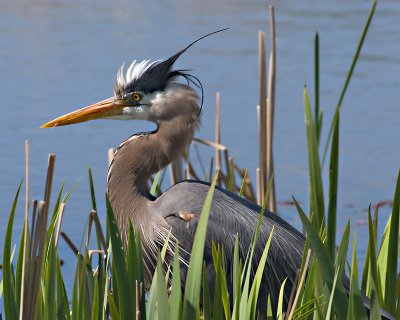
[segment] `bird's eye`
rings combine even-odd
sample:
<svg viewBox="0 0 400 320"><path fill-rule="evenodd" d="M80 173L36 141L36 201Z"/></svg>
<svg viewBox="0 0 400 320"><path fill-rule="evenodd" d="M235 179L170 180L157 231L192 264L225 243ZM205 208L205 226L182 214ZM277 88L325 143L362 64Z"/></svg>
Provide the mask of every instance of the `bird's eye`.
<svg viewBox="0 0 400 320"><path fill-rule="evenodd" d="M132 94L132 98L133 100L138 102L138 100L139 102L142 98L141 94L140 94L136 92L135 92L133 93Z"/></svg>

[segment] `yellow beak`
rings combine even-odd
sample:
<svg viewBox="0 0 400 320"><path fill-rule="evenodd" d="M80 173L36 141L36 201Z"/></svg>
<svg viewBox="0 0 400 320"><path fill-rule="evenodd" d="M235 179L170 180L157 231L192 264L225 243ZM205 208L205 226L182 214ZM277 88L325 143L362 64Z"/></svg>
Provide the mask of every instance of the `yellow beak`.
<svg viewBox="0 0 400 320"><path fill-rule="evenodd" d="M49 128L79 123L83 122L112 116L119 115L122 113L122 107L121 103L116 103L115 98L110 98L96 103L75 111L62 116L55 119L42 125L40 128Z"/></svg>

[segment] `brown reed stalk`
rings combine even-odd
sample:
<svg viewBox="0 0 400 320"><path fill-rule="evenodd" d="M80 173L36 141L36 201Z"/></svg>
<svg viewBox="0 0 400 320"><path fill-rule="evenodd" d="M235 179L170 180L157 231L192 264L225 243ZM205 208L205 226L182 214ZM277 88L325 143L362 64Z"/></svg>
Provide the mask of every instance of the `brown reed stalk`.
<svg viewBox="0 0 400 320"><path fill-rule="evenodd" d="M26 192L25 197L25 202L24 237L23 260L22 264L21 283L20 302L19 319L22 320L23 318L24 295L25 283L25 275L26 269L29 265L29 259L30 255L27 252L28 225L29 205L29 144L28 140L25 140L25 188Z"/></svg>
<svg viewBox="0 0 400 320"><path fill-rule="evenodd" d="M262 198L261 187L261 180L262 180L260 168L258 166L256 169L256 173L257 191L257 203L260 207L262 204L262 202L261 201L263 197Z"/></svg>
<svg viewBox="0 0 400 320"><path fill-rule="evenodd" d="M70 248L75 254L76 255L80 254L79 253L79 251L75 245L65 232L61 231L60 234L61 236Z"/></svg>
<svg viewBox="0 0 400 320"><path fill-rule="evenodd" d="M52 187L52 183L54 174L56 155L54 154L49 154L48 159L48 167L46 181L44 196L44 201L46 205L44 207L45 212L44 217L45 218L44 225L46 228L47 224L47 219L50 201Z"/></svg>
<svg viewBox="0 0 400 320"><path fill-rule="evenodd" d="M93 217L91 213L91 211L88 216L88 221L87 232L87 236L85 246L85 248L89 248L89 245L91 232L93 221Z"/></svg>
<svg viewBox="0 0 400 320"><path fill-rule="evenodd" d="M91 214L95 225L97 235L100 239L100 241L102 245L105 252L107 251L107 244L104 235L99 218L96 210L91 210Z"/></svg>
<svg viewBox="0 0 400 320"><path fill-rule="evenodd" d="M57 224L57 228L55 238L55 247L59 246L58 245L58 242L60 233L61 225L64 212L65 207L65 203L61 203L59 209L58 220Z"/></svg>
<svg viewBox="0 0 400 320"><path fill-rule="evenodd" d="M216 91L216 102L215 121L215 143L217 144L221 144L220 124L220 93ZM215 148L215 153L216 169L220 169L221 167L221 155L220 150L216 149ZM217 181L218 184L221 181Z"/></svg>
<svg viewBox="0 0 400 320"><path fill-rule="evenodd" d="M37 216L37 212L38 202L37 200L33 200L32 203L32 215L31 230L30 247L31 250L30 250L32 253L32 246L35 235L35 228Z"/></svg>
<svg viewBox="0 0 400 320"><path fill-rule="evenodd" d="M233 193L236 193L238 190L235 179L235 166L234 159L231 157L229 157L229 166L230 176L228 176L229 180L229 184L230 188Z"/></svg>
<svg viewBox="0 0 400 320"><path fill-rule="evenodd" d="M210 141L203 139L194 137L193 140L194 141L207 146L212 147L221 151L225 152L227 150L226 146Z"/></svg>
<svg viewBox="0 0 400 320"><path fill-rule="evenodd" d="M308 251L304 268L301 276L300 281L298 285L295 298L292 306L288 306L288 311L290 307L290 312L287 318L287 320L291 320L297 304L298 299L300 295L301 289L303 285L308 268L309 263L311 258L312 252L311 248L310 250L309 248Z"/></svg>
<svg viewBox="0 0 400 320"><path fill-rule="evenodd" d="M257 198L257 204L261 206L263 202L262 183L263 179L261 175L261 171L260 166L261 164L261 159L259 164L259 165L256 169L256 178ZM263 125L261 121L261 106L259 105L258 104L256 108L257 114L258 134L259 136L259 150L260 156L259 154L260 160L261 158L261 138L263 129Z"/></svg>
<svg viewBox="0 0 400 320"><path fill-rule="evenodd" d="M275 98L276 76L276 39L275 16L274 6L270 5L269 8L270 21L271 43L271 48L269 64L268 81L268 97L266 103L267 108L266 111L266 129L267 131L266 136L267 140L266 147L266 177L268 182L270 181L274 173L273 154L273 142L274 120ZM273 178L270 194L269 192L269 198L267 204L267 209L273 212L276 212L276 201L275 182Z"/></svg>
<svg viewBox="0 0 400 320"><path fill-rule="evenodd" d="M113 148L109 148L108 151L108 155L107 153L108 159L108 165L111 165L112 160L114 156L115 151L114 150Z"/></svg>
<svg viewBox="0 0 400 320"><path fill-rule="evenodd" d="M266 130L265 132L266 124L266 72L265 49L265 34L263 31L259 31L258 38L259 50L258 48L259 56L259 75L260 83L259 104L260 112L259 123L260 127L259 134L259 169L260 173L259 176L260 182L259 186L260 190L259 192L260 198L259 203L264 203L264 198L267 187L266 174Z"/></svg>
<svg viewBox="0 0 400 320"><path fill-rule="evenodd" d="M140 307L142 295L142 283L139 284L138 280L137 279L135 284L136 298L136 320L140 320L141 318L141 314Z"/></svg>

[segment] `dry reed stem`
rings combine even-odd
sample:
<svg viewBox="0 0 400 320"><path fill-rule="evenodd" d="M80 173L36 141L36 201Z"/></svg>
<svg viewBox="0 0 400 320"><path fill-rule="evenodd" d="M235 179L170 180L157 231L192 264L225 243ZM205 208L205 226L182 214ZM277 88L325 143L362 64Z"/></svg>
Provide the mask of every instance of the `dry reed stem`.
<svg viewBox="0 0 400 320"><path fill-rule="evenodd" d="M55 239L55 245L56 249L58 247L58 243L60 232L61 225L64 212L65 207L65 203L61 203L59 209L58 219L57 226L56 234Z"/></svg>
<svg viewBox="0 0 400 320"><path fill-rule="evenodd" d="M31 298L25 300L29 303L23 307L23 319L29 319L36 311L37 302L38 298L38 292L40 287L40 283L42 271L42 263L44 254L45 244L45 239L47 234L46 229L46 215L48 211L46 202L40 201L38 206L39 210L39 215L37 221L35 235L35 243L34 250L31 254L31 261L34 261L33 266L33 270L30 270L29 275L28 281L30 290L27 294L26 298Z"/></svg>
<svg viewBox="0 0 400 320"><path fill-rule="evenodd" d="M24 235L24 243L23 256L21 280L20 304L19 319L22 320L23 318L24 295L25 281L25 270L29 265L29 254L27 257L27 248L28 226L29 202L29 144L28 140L25 140L25 192L26 190L25 199L25 212Z"/></svg>
<svg viewBox="0 0 400 320"><path fill-rule="evenodd" d="M262 183L262 178L261 173L260 166L258 167L256 169L256 178L257 198L257 204L261 206L263 202ZM256 110L257 114L257 118L258 128L259 139L261 139L262 131L263 131L262 127L261 116L261 106L257 104ZM260 156L259 154L260 160L261 158L261 140L259 140L259 150ZM261 159L260 161L259 165L261 165Z"/></svg>
<svg viewBox="0 0 400 320"><path fill-rule="evenodd" d="M90 237L92 225L93 223L93 218L91 212L88 214L88 218L87 235L85 247L87 250L89 247Z"/></svg>
<svg viewBox="0 0 400 320"><path fill-rule="evenodd" d="M99 254L106 255L106 251L105 251L101 249L100 250L98 249L91 249L93 250L88 250L89 261L90 261L91 263L93 254ZM96 274L97 270L94 272L94 276Z"/></svg>
<svg viewBox="0 0 400 320"><path fill-rule="evenodd" d="M266 102L267 109L266 110L266 119L267 141L266 148L267 146L266 159L266 175L267 181L270 181L274 172L273 155L273 142L274 120L275 98L276 76L276 39L275 16L274 6L270 5L269 8L270 21L271 41L271 50L269 63L268 82L268 98ZM272 212L276 212L275 181L272 181L271 191L270 192L268 202L268 209Z"/></svg>
<svg viewBox="0 0 400 320"><path fill-rule="evenodd" d="M260 197L261 195L260 203L264 203L264 196L267 188L266 177L266 130L265 132L266 125L265 121L266 117L266 72L265 49L265 34L263 31L259 31L258 44L259 42L259 63L260 93L259 97L260 115L260 119L259 123L260 127L259 134L259 155L260 185Z"/></svg>
<svg viewBox="0 0 400 320"><path fill-rule="evenodd" d="M94 222L95 224L96 232L99 238L105 252L107 251L107 246L106 242L101 225L98 215L96 210L91 210L91 214Z"/></svg>
<svg viewBox="0 0 400 320"><path fill-rule="evenodd" d="M262 204L261 199L262 201L261 186L261 173L260 168L256 168L256 173L257 191L257 203L260 207Z"/></svg>
<svg viewBox="0 0 400 320"><path fill-rule="evenodd" d="M308 268L309 263L311 258L312 250L310 249L308 249L307 257L306 260L302 275L298 286L297 289L296 294L292 307L290 308L290 312L287 318L287 320L291 320L293 316L294 311L297 304L297 303L300 293Z"/></svg>
<svg viewBox="0 0 400 320"><path fill-rule="evenodd" d="M216 103L215 122L215 143L219 145L220 143L221 145L220 123L220 94L218 91L216 94ZM216 149L215 150L215 154L216 168L220 169L221 167L221 157L220 150Z"/></svg>
<svg viewBox="0 0 400 320"><path fill-rule="evenodd" d="M32 203L32 214L31 231L31 238L30 243L31 251L32 253L32 247L33 241L35 234L35 227L37 216L37 212L38 202L37 200L33 200Z"/></svg>
<svg viewBox="0 0 400 320"><path fill-rule="evenodd" d="M108 151L108 155L107 153L108 157L108 164L110 167L113 158L114 156L114 150L113 148L109 148Z"/></svg>
<svg viewBox="0 0 400 320"><path fill-rule="evenodd" d="M198 147L199 146L195 143L194 143L192 144L195 150L196 156L198 160L198 162L200 165L201 169L203 173L204 176L206 174L206 170L202 161Z"/></svg>
<svg viewBox="0 0 400 320"><path fill-rule="evenodd" d="M198 138L194 137L196 138L193 138L193 141L203 144L207 146L209 146L222 151L226 151L227 150L226 146L222 145L223 144L218 144L214 142L209 141L204 139Z"/></svg>
<svg viewBox="0 0 400 320"><path fill-rule="evenodd" d="M191 163L192 162L188 162L188 164L190 172L191 177L192 177L197 180L200 180Z"/></svg>
<svg viewBox="0 0 400 320"><path fill-rule="evenodd" d="M46 182L45 190L44 195L44 202L46 203L45 210L45 226L47 226L47 217L49 208L51 193L52 188L52 184L54 173L55 164L56 156L55 154L49 154L48 159L48 166Z"/></svg>
<svg viewBox="0 0 400 320"><path fill-rule="evenodd" d="M72 241L65 232L61 231L60 234L70 248L74 253L76 255L80 254L79 253L79 251Z"/></svg>
<svg viewBox="0 0 400 320"><path fill-rule="evenodd" d="M289 315L287 312L287 311L291 309L294 297L296 290L296 286L299 279L299 270L297 270L295 278L291 291L289 299L288 306L285 317L283 318L286 320L287 320L287 316Z"/></svg>
<svg viewBox="0 0 400 320"><path fill-rule="evenodd" d="M236 184L235 173L235 168L234 159L231 157L229 157L229 168L230 175L228 177L230 180L232 177L232 187L231 191L234 193L236 193L238 189Z"/></svg>
<svg viewBox="0 0 400 320"><path fill-rule="evenodd" d="M138 280L135 280L135 284L136 298L136 320L140 320L141 316L140 305L141 297L141 293L142 291L140 290L141 286L141 282L139 286L139 284Z"/></svg>

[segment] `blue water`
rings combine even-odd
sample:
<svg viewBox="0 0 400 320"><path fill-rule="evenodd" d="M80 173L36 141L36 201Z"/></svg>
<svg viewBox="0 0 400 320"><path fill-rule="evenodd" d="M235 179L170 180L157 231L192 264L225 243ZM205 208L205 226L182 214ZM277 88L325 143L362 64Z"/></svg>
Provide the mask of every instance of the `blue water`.
<svg viewBox="0 0 400 320"><path fill-rule="evenodd" d="M205 92L202 127L196 136L212 140L214 136L214 103L216 90L221 92L222 121L222 140L241 167L247 167L254 181L258 158L256 106L258 102L258 79L257 34L259 29L269 32L267 21L268 9L266 1L124 1L100 1L85 3L78 1L26 1L0 2L0 247L2 247L10 207L19 183L24 176L24 140L30 139L30 198L42 199L43 195L48 153L57 153L54 192L65 182L66 189L75 188L67 205L62 228L76 243L80 243L91 206L87 175L89 165L93 171L101 217L104 218L104 198L108 148L116 146L133 132L154 129L152 124L137 122L96 121L63 128L42 130L39 126L53 118L112 95L112 90L117 69L123 61L166 58L202 35L227 26L230 30L206 39L192 47L177 63L177 67L190 69L202 81ZM359 258L365 253L367 208L370 203L391 199L400 162L400 106L400 1L388 0L379 4L342 108L339 190L339 233L349 218L359 237ZM348 70L371 5L368 1L337 2L305 1L276 1L277 39L278 64L277 68L276 129L274 137L277 193L278 201L290 201L292 193L306 208L308 178L302 92L305 82L313 93L313 41L315 32L319 30L321 50L321 104L325 116L324 138ZM61 257L67 261L62 269L70 287L72 271L75 266L72 254L61 240ZM293 207L281 204L279 212L298 227L299 219ZM15 227L15 241L19 239L24 209L22 195L17 213ZM391 209L385 206L380 212L386 217Z"/></svg>

